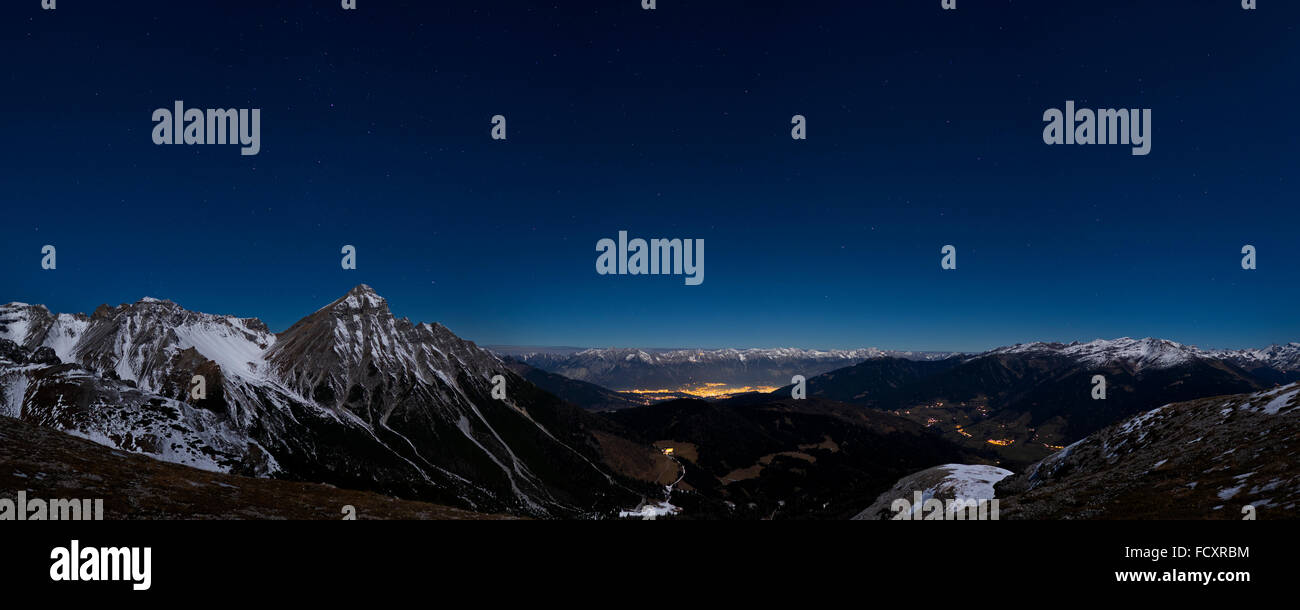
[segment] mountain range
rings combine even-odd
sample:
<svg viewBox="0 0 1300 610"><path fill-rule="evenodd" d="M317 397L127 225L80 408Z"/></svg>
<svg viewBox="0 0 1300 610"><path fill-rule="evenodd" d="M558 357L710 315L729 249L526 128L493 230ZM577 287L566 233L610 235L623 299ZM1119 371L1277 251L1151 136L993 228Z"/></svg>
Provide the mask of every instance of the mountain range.
<svg viewBox="0 0 1300 610"><path fill-rule="evenodd" d="M1007 473L1006 488L1018 490L1008 514L1027 516L1119 516L1146 508L1105 490L1122 488L1114 473L1138 474L1110 457L1118 423L1176 402L1195 406L1165 410L1178 435L1151 428L1126 444L1178 464L1181 447L1205 440L1202 459L1174 474L1193 488L1212 480L1192 476L1191 466L1238 476L1235 458L1223 469L1214 456L1260 454L1249 472L1272 472L1267 450L1286 449L1292 413L1277 386L1300 380L1300 343L1249 350L1204 350L1156 338L1014 345L978 354L792 350L529 350L495 353L462 339L443 326L394 317L383 297L363 284L276 334L258 319L192 312L171 301L148 298L83 314L57 314L40 305L0 305L0 415L14 435L26 425L59 430L106 447L244 481L276 479L320 487L301 487L314 507L336 487L414 501L413 512L568 518L650 514L687 518L849 518L894 485L926 485L928 489L961 489L943 482L962 472L991 487L990 473ZM699 384L759 385L798 374L807 376L807 400L792 399L789 387L706 400L677 393L655 402L627 389ZM1098 504L1084 511L1053 504L1039 491L1093 485ZM1244 491L1263 506L1287 506L1291 496L1265 493L1294 482L1274 477ZM1093 397L1095 375L1107 379L1106 398ZM1062 478L1070 472L1093 472L1086 480ZM612 389L589 380L626 380Z"/></svg>
<svg viewBox="0 0 1300 610"><path fill-rule="evenodd" d="M502 354L545 371L619 391L676 389L696 385L715 383L736 387L776 387L790 383L792 375L812 376L870 359L888 357L922 360L934 360L953 356L952 352L927 352L893 351L870 348L850 350L814 350L794 348L754 349L678 349L594 348L575 351L571 348L553 350L533 348L499 348Z"/></svg>
<svg viewBox="0 0 1300 610"><path fill-rule="evenodd" d="M968 446L990 445L1004 458L1020 465L1035 461L1062 447L1123 418L1165 404L1210 396L1254 392L1300 379L1300 344L1292 343L1259 350L1203 350L1166 340L1122 338L1081 343L1035 343L999 348L978 355L953 357L936 361L913 361L887 357L876 358L810 378L807 382L808 395L892 412L941 432L949 439ZM1093 397L1094 379L1099 374L1106 380L1105 399ZM773 391L773 395L789 396L790 386Z"/></svg>
<svg viewBox="0 0 1300 610"><path fill-rule="evenodd" d="M148 298L115 307L102 306L91 314L53 314L42 306L11 303L0 309L0 414L59 429L114 447L201 469L254 476L312 481L488 511L535 516L600 516L638 499L658 486L635 477L665 459L653 449L623 440L617 427L559 399L519 377L495 355L455 336L443 326L394 318L384 300L363 284L276 335L258 320L191 312L172 302ZM507 398L492 398L493 378L503 379ZM205 396L191 398L194 377L204 378Z"/></svg>

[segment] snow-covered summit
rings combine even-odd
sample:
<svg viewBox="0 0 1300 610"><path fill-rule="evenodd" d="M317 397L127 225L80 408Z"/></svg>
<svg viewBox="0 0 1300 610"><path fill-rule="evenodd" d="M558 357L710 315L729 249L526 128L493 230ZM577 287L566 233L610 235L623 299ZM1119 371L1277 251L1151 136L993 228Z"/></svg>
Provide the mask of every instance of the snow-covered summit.
<svg viewBox="0 0 1300 610"><path fill-rule="evenodd" d="M1199 359L1225 360L1244 365L1269 366L1282 371L1300 370L1300 342L1259 349L1229 350L1205 350L1166 339L1121 337L1117 339L1098 339L1087 343L1073 342L1068 344L1040 342L1012 345L991 350L984 355L1011 354L1037 354L1065 356L1092 366L1123 362L1133 364L1137 369L1148 368L1162 369L1175 367Z"/></svg>
<svg viewBox="0 0 1300 610"><path fill-rule="evenodd" d="M339 313L388 312L388 305L386 299L377 294L371 287L365 284L359 284L350 290L344 295L324 308Z"/></svg>
<svg viewBox="0 0 1300 610"><path fill-rule="evenodd" d="M366 285L361 285L277 335L259 320L189 311L170 301L148 298L129 304L98 307L92 315L51 314L45 307L14 304L0 307L0 413L54 427L115 448L201 468L256 476L285 475L386 492L457 501L473 508L541 516L575 514L598 505L624 505L631 493L603 470L595 439L586 439L580 422L553 414L566 406L529 392L527 383L495 356L434 323L417 324L391 316L386 301ZM509 387L508 399L495 396L497 387Z"/></svg>
<svg viewBox="0 0 1300 610"><path fill-rule="evenodd" d="M991 350L988 354L1051 354L1069 357L1090 365L1102 365L1115 362L1133 363L1138 368L1170 368L1204 356L1197 348L1167 340L1152 338L1137 339L1123 337L1110 340L1099 339L1085 343L1074 342L1069 344L1039 342L1009 346Z"/></svg>

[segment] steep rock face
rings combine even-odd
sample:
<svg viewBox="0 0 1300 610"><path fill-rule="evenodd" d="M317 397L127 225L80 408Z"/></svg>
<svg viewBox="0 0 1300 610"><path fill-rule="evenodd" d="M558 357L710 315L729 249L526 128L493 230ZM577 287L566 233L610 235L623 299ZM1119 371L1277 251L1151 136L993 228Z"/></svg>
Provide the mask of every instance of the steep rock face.
<svg viewBox="0 0 1300 610"><path fill-rule="evenodd" d="M456 376L469 376L473 392L486 386L504 368L498 359L436 324L413 324L405 319L395 319L389 311L386 301L364 286L359 286L337 301L296 323L281 335L278 344L268 351L265 358L275 375L294 391L328 407L348 407L373 424L386 418L398 404L376 401L378 395L406 396L414 392L430 392L438 398L448 401L467 398L466 389L460 387Z"/></svg>
<svg viewBox="0 0 1300 610"><path fill-rule="evenodd" d="M0 340L8 340L29 351L38 351L43 348L48 348L62 363L75 361L74 349L89 324L89 317L79 314L53 314L42 305L30 305L23 303L11 303L0 306Z"/></svg>
<svg viewBox="0 0 1300 610"><path fill-rule="evenodd" d="M115 307L101 306L90 316L49 313L44 307L19 304L0 306L0 325L7 321L8 332L0 329L0 333L31 350L49 349L63 362L77 364L89 370L145 391L180 400L188 395L191 379L207 361L209 374L225 371L216 381L218 394L224 377L261 382L269 379L261 367L262 354L275 342L275 335L258 319L220 316L188 311L174 303L146 297L138 302Z"/></svg>
<svg viewBox="0 0 1300 610"><path fill-rule="evenodd" d="M1259 518L1300 518L1300 473L1295 472L1294 457L1300 450L1300 385L1294 384L1260 392L1209 398L1162 406L1101 430L1036 463L1021 474L1002 480L995 488L1001 501L1003 518L1055 519L1140 518L1241 519L1247 506L1252 507Z"/></svg>
<svg viewBox="0 0 1300 610"><path fill-rule="evenodd" d="M287 329L265 356L267 364L291 391L332 412L361 420L380 442L433 478L449 479L445 484L466 488L461 493L474 496L475 488L517 504L510 509L533 514L544 514L570 506L592 504L591 492L607 494L614 481L599 470L595 442L583 437L578 444L555 435L538 418L553 420L554 410L569 408L552 399L532 396L525 388L530 385L508 369L498 358L436 324L416 324L392 317L385 300L363 285ZM500 375L507 397L501 401L492 397L493 378Z"/></svg>
<svg viewBox="0 0 1300 610"><path fill-rule="evenodd" d="M273 457L255 441L240 432L223 416L174 399L146 392L108 376L95 374L75 364L13 366L14 359L0 359L0 386L3 390L0 414L57 429L110 446L205 470L254 475L267 475L278 471Z"/></svg>
<svg viewBox="0 0 1300 610"><path fill-rule="evenodd" d="M116 307L101 306L92 316L54 316L40 306L13 304L0 308L1 339L20 338L0 345L0 374L6 414L61 429L113 446L211 470L316 481L487 510L542 516L604 514L637 498L636 483L613 474L594 432L617 433L613 426L562 402L521 379L493 355L461 339L442 326L394 319L382 298L363 285L276 336L258 320L190 312L169 301L150 299ZM505 383L506 399L492 397L493 378ZM205 392L195 395L195 378L201 378Z"/></svg>

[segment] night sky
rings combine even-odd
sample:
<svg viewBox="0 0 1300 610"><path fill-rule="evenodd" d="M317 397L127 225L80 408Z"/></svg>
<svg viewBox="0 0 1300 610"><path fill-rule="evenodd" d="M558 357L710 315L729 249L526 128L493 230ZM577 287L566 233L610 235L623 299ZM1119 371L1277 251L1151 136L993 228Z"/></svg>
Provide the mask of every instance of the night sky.
<svg viewBox="0 0 1300 610"><path fill-rule="evenodd" d="M152 295L204 312L260 317L278 332L362 282L372 285L401 317L438 322L480 344L677 347L802 347L978 350L1017 342L1155 336L1206 347L1246 347L1300 340L1300 201L1296 170L1300 2L1261 0L1257 11L1242 11L1239 1L959 1L958 11L941 11L938 0L761 2L662 0L649 12L636 0L541 2L359 0L359 11L342 11L337 0L268 2L59 0L55 11L41 11L38 0L7 0L0 9L0 179L0 300L46 304L55 312L83 312ZM705 239L705 282L687 287L680 276L603 276L595 273L596 242L622 231L641 237ZM1152 108L1151 154L1134 157L1126 146L1046 146L1042 113L1068 100L1081 107ZM261 153L242 157L237 146L156 146L151 114L177 100L198 108L261 108ZM791 140L791 115L807 116L808 140ZM358 270L340 268L344 243L358 247ZM957 270L939 268L944 244L958 247ZM507 116L508 140L492 140L490 118ZM44 244L58 247L57 270L40 269ZM1240 268L1244 244L1258 248L1258 270Z"/></svg>

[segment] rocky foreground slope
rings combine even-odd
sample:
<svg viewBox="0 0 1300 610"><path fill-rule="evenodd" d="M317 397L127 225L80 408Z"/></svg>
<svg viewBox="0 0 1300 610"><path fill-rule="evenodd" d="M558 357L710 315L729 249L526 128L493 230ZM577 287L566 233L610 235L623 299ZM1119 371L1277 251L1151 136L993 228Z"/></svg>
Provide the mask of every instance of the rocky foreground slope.
<svg viewBox="0 0 1300 610"><path fill-rule="evenodd" d="M906 476L857 517L861 519L893 518L889 503L898 498L909 499L916 490L925 498L997 498L1000 519L1238 519L1300 519L1300 472L1295 468L1300 449L1300 383L1259 392L1208 398L1162 406L1098 431L1009 477L989 466L951 464Z"/></svg>
<svg viewBox="0 0 1300 610"><path fill-rule="evenodd" d="M479 513L429 503L396 499L369 492L341 489L321 484L243 477L182 466L123 451L9 417L0 417L0 480L0 497L16 503L20 489L28 500L103 500L103 519L268 519L331 520L344 518L344 507L353 507L357 519L509 519L507 515Z"/></svg>
<svg viewBox="0 0 1300 610"><path fill-rule="evenodd" d="M1295 468L1300 449L1300 383L1256 393L1210 398L1163 406L1102 430L1046 458L1021 474L1002 480L995 489L1002 501L1003 518L1022 519L1242 519L1252 506L1257 519L1300 517L1300 472Z"/></svg>

